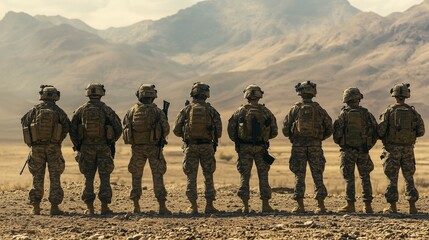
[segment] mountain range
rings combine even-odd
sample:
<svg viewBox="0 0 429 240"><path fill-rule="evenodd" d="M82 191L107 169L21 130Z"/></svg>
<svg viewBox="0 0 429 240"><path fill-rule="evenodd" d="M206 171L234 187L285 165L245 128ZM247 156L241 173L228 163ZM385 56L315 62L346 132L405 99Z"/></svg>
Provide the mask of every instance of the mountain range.
<svg viewBox="0 0 429 240"><path fill-rule="evenodd" d="M56 85L62 92L62 99L58 102L69 114L84 101L84 88L90 82L103 82L107 89L106 102L116 109L121 118L135 100L134 93L141 83L153 83L157 86L160 98L169 100L172 104L170 119L178 112L189 95L191 83L203 80L211 85L212 96L209 100L220 110L225 123L234 109L245 102L241 91L249 84L259 84L265 92L263 102L277 115L279 124L294 102L300 100L293 89L296 83L309 80L318 83L318 94L316 98L334 119L342 105L342 91L348 87L359 87L365 95L362 104L368 107L377 117L392 101L388 90L396 83L409 82L412 88L410 103L420 111L425 119L429 119L424 91L428 88L429 58L429 0L402 12L383 17L371 12L363 12L353 7L345 0L206 0L173 15L156 21L145 20L126 27L97 30L77 19L69 19L59 16L31 16L25 13L8 12L0 22L0 90L2 139L19 138L19 119L32 105L37 103L39 85L46 83Z"/></svg>

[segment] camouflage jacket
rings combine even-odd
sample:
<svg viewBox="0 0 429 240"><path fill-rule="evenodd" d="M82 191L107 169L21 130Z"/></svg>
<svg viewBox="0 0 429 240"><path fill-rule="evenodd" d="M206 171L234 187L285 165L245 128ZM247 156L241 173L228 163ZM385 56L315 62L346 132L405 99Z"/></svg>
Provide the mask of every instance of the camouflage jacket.
<svg viewBox="0 0 429 240"><path fill-rule="evenodd" d="M82 140L79 140L79 133L78 128L82 123L82 116L84 109L90 105L95 105L102 109L105 115L106 121L105 125L109 124L113 127L114 135L114 141L116 142L120 137L122 133L122 126L121 121L118 115L108 106L103 102L97 99L92 99L84 104L74 111L74 114L71 122L70 137L75 147L82 145Z"/></svg>
<svg viewBox="0 0 429 240"><path fill-rule="evenodd" d="M240 139L236 139L238 138L238 130L239 118L242 116L246 106L251 104L247 104L244 106L242 106L234 112L228 122L228 127L227 129L229 137L233 142L236 142ZM273 114L265 105L259 104L259 105L264 113L265 119L269 119L270 125L270 130L269 139L271 139L275 138L278 134L278 130L277 121L274 115Z"/></svg>
<svg viewBox="0 0 429 240"><path fill-rule="evenodd" d="M185 123L188 118L188 114L190 110L191 104L185 106L179 113L175 122L173 132L177 137L181 137L184 141L184 129ZM217 135L217 138L221 138L222 134L222 124L220 115L217 110L208 103L204 102L206 101L198 100L195 99L191 102L195 103L199 103L206 104L209 110L211 116L213 120L214 127L216 131Z"/></svg>
<svg viewBox="0 0 429 240"><path fill-rule="evenodd" d="M332 120L326 111L319 105L317 103L310 100L309 101L305 100L306 101L299 102L294 105L286 116L283 122L283 127L282 131L284 135L289 138L293 146L321 146L321 141L326 139L331 136L333 131L332 126ZM314 137L296 137L294 134L294 127L296 120L297 122L298 113L300 109L299 105L303 103L314 103L317 107L319 113L322 120L321 126L323 127L323 133L322 140Z"/></svg>
<svg viewBox="0 0 429 240"><path fill-rule="evenodd" d="M344 148L344 141L346 132L347 122L347 112L353 109L359 109L360 112L364 114L366 132L371 134L373 136L367 136L372 138L371 144L368 145L367 148L370 149L374 146L378 138L377 131L377 122L374 116L365 108L360 106L357 108L353 108L349 106L344 106L341 111L338 117L334 122L333 127L333 139L336 144L340 145L340 147Z"/></svg>
<svg viewBox="0 0 429 240"><path fill-rule="evenodd" d="M51 109L55 111L58 115L59 123L62 125L61 142L65 139L70 130L70 126L71 124L69 119L67 115L55 102L51 101L43 101L43 102L35 106L21 118L21 121L22 127L29 127L32 122L35 119L36 115L38 109L42 108L42 107Z"/></svg>
<svg viewBox="0 0 429 240"><path fill-rule="evenodd" d="M124 129L128 128L132 128L132 126L133 116L135 112L140 106L144 106L148 107L155 108L158 117L157 118L157 124L160 124L163 133L163 137L166 138L170 132L170 126L168 122L167 118L162 110L160 108L159 109L155 103L148 104L144 104L139 102L140 103L136 103L133 107L128 110L123 120L123 123Z"/></svg>
<svg viewBox="0 0 429 240"><path fill-rule="evenodd" d="M386 139L389 133L389 124L390 118L395 106L397 106L400 104L395 104L388 106L388 107L380 116L380 122L377 129L378 135L378 136L383 142L383 144L386 144ZM415 121L416 125L415 128L416 133L416 137L420 137L424 135L425 133L425 129L423 120L420 114L413 107L406 104L404 105L411 108L412 108L414 113L415 113Z"/></svg>

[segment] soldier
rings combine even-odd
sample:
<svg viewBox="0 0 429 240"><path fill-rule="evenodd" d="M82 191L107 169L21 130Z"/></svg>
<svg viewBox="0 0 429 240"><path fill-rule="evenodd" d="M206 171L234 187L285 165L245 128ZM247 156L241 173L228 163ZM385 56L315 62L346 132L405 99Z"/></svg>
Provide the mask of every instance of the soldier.
<svg viewBox="0 0 429 240"><path fill-rule="evenodd" d="M159 204L159 214L172 214L165 205L167 193L164 184L163 176L166 171L166 162L162 150L165 139L171 130L165 113L152 102L157 98L157 91L154 84L142 84L136 94L139 102L129 109L123 120L124 128L124 140L126 144L132 144L132 156L128 168L129 171L132 175L132 190L129 198L134 201L134 213L141 213L140 209L139 200L142 194L142 182L143 170L148 158L153 178L154 192Z"/></svg>
<svg viewBox="0 0 429 240"><path fill-rule="evenodd" d="M322 141L331 136L332 132L332 121L330 117L327 113L317 102L313 102L312 98L316 96L317 91L314 83L307 81L308 82L298 83L295 87L298 95L302 97L302 102L296 103L285 117L283 125L283 134L291 140L292 148L289 166L290 170L295 174L295 186L293 199L297 201L298 205L292 211L298 213L305 212L303 200L305 191L305 180L307 161L309 165L315 186L315 198L318 204L315 213L322 213L326 212L324 201L327 195L327 191L323 181L323 174L326 161L323 154L322 145Z"/></svg>
<svg viewBox="0 0 429 240"><path fill-rule="evenodd" d="M187 188L186 193L191 205L188 209L189 213L194 214L198 213L197 198L197 175L200 162L205 180L205 194L206 202L205 213L215 213L219 211L212 205L216 194L214 186L213 175L216 168L216 163L214 155L217 147L218 138L221 138L222 128L221 119L219 113L205 100L210 97L209 86L201 82L193 83L190 95L193 98L192 103L186 105L180 112L177 117L173 131L175 135L182 138L184 142L184 159L183 168L184 172L187 176Z"/></svg>
<svg viewBox="0 0 429 240"><path fill-rule="evenodd" d="M238 155L237 168L241 176L241 184L237 195L242 199L243 205L242 212L249 213L249 182L251 175L251 171L254 160L256 165L259 179L260 193L260 198L262 201L262 212L272 212L273 210L269 203L269 199L271 199L271 188L269 184L268 177L269 170L272 163L268 158L269 139L275 138L278 133L278 129L275 117L270 110L263 105L258 103L264 93L258 85L249 85L244 91L244 98L248 100L248 104L240 107L231 117L228 124L228 134L230 138L235 144Z"/></svg>
<svg viewBox="0 0 429 240"><path fill-rule="evenodd" d="M50 215L61 215L65 213L58 206L63 201L64 193L61 184L60 177L65 168L65 162L61 150L61 145L70 129L70 121L65 113L56 103L60 98L60 92L54 87L50 85L41 85L41 91L39 91L41 103L32 108L29 112L22 117L21 122L23 129L25 143L32 149L28 159L28 167L30 172L33 176L33 187L29 193L29 198L30 202L33 206L33 215L40 215L40 203L43 197L44 191L44 177L47 164L49 173L50 183L49 200L51 204Z"/></svg>
<svg viewBox="0 0 429 240"><path fill-rule="evenodd" d="M114 164L113 160L115 152L115 143L122 134L122 127L120 119L113 110L101 101L101 97L105 95L104 85L97 83L90 83L86 89L86 96L89 97L89 101L78 108L74 113L71 124L70 136L74 145L74 149L78 152L76 159L79 164L79 168L81 172L85 177L85 186L82 196L82 200L86 203L89 214L94 214L94 208L93 203L95 199L94 186L94 180L97 169L100 177L100 187L98 195L101 202L101 214L108 214L112 213L108 206L111 202L112 194L110 183L110 175L114 168Z"/></svg>
<svg viewBox="0 0 429 240"><path fill-rule="evenodd" d="M341 170L346 183L346 196L347 204L338 210L340 212L355 212L355 165L357 165L358 170L362 183L362 193L365 204L363 208L363 212L368 213L374 213L371 205L372 199L372 188L370 178L370 172L374 169L374 165L369 155L369 151L375 144L378 138L377 133L377 123L373 115L365 108L358 105L363 97L358 88L349 88L344 91L343 98L343 102L347 104L342 109L338 118L334 123L334 132L333 134L334 142L341 147Z"/></svg>
<svg viewBox="0 0 429 240"><path fill-rule="evenodd" d="M388 186L385 195L387 202L391 205L383 210L386 213L397 213L396 203L398 200L398 177L399 169L401 169L406 183L405 195L409 203L409 213L414 214L418 212L415 204L419 197L418 192L414 184L413 176L416 170L414 154L414 146L417 137L423 136L425 132L424 123L420 115L413 106L410 106L405 103L405 99L410 97L410 84L401 83L394 86L390 92L392 97L396 98L396 104L390 105L380 117L380 123L378 127L378 135L384 144L382 156L384 172L388 179Z"/></svg>

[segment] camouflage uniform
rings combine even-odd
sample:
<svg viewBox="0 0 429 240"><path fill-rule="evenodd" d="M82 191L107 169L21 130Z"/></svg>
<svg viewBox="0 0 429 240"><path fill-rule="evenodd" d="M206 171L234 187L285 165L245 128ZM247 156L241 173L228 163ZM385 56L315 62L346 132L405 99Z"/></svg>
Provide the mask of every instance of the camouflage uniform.
<svg viewBox="0 0 429 240"><path fill-rule="evenodd" d="M53 102L45 101L36 106L25 115L22 118L22 126L29 126L35 117L37 110L43 107L53 109L58 115L59 122L62 126L61 141L57 143L45 142L36 142L31 145L31 151L30 158L28 163L29 169L33 176L33 187L30 192L29 197L30 203L38 203L42 201L44 190L44 178L46 165L48 165L49 176L50 180L50 188L49 201L53 204L59 204L62 202L64 194L61 187L60 176L63 172L65 167L65 162L61 150L61 143L65 138L69 131L70 125L70 121L64 111Z"/></svg>
<svg viewBox="0 0 429 240"><path fill-rule="evenodd" d="M415 187L413 176L416 169L414 153L414 144L401 146L389 143L387 140L389 132L388 129L389 120L393 108L390 105L385 112L380 117L380 123L378 127L378 135L382 140L384 145L381 159L383 162L383 168L389 182L385 195L387 202L392 203L398 201L398 177L399 169L401 169L406 183L406 188L405 195L407 200L414 202L418 200L419 196L417 189ZM420 137L423 136L425 132L424 123L420 115L414 110L416 121L416 137Z"/></svg>
<svg viewBox="0 0 429 240"><path fill-rule="evenodd" d="M82 200L87 204L92 205L95 199L94 186L94 180L97 169L100 179L100 187L98 197L103 204L107 204L111 203L112 196L112 192L110 184L110 175L114 168L114 164L112 154L111 145L118 140L122 133L122 127L120 119L115 112L98 98L90 98L90 100L75 111L71 123L70 136L75 148L79 152L76 158L79 164L80 171L85 177L85 185L82 196ZM83 112L90 107L99 109L104 116L100 118L105 120L101 127L106 128L109 124L113 129L113 135L111 140L108 140L106 136L94 138L88 137L86 133L80 136L83 133L79 133L79 126L83 126ZM94 86L103 86L99 85L90 84L87 89L87 90ZM103 91L103 95L99 94L98 96L105 96ZM93 96L89 94L87 92L87 96ZM104 86L102 88L104 92Z"/></svg>
<svg viewBox="0 0 429 240"><path fill-rule="evenodd" d="M189 200L197 200L197 176L199 163L201 165L205 181L205 198L208 200L215 200L216 193L214 187L213 174L216 169L215 151L214 153L213 143L209 142L205 142L191 141L189 142L185 141L184 150L183 172L188 176L186 194ZM209 103L205 103L205 101L194 99L192 103L197 103L206 104L210 112L210 114L213 119L213 124L217 134L214 138L221 138L222 126L220 115ZM184 126L190 106L189 104L179 112L173 131L176 136L180 137L184 137Z"/></svg>
<svg viewBox="0 0 429 240"><path fill-rule="evenodd" d="M42 109L49 109L54 111L56 115L57 124L61 124L61 132L58 140L39 140L32 139L31 141L26 142L31 148L31 152L28 161L28 167L30 172L33 176L33 186L29 193L29 197L30 203L35 207L34 214L40 214L40 206L39 206L44 194L44 182L46 166L47 164L49 173L50 182L49 201L56 210L51 209L51 214L60 214L63 212L58 209L58 205L63 202L64 193L61 184L60 177L65 168L65 162L61 150L61 144L69 132L70 126L70 121L65 113L60 107L56 105L55 101L59 100L59 92L54 87L42 85L42 90L40 91L42 103L37 105L21 118L21 123L23 127L29 129L32 123L37 123L37 114ZM47 92L55 95L52 99L52 95L46 96ZM55 126L47 126L51 129Z"/></svg>
<svg viewBox="0 0 429 240"><path fill-rule="evenodd" d="M271 199L271 188L269 184L268 177L270 166L263 158L267 146L267 142L259 143L255 145L249 142L245 142L238 137L238 132L239 118L243 115L242 113L245 107L241 107L233 114L229 120L228 127L228 132L230 139L236 143L236 149L238 153L237 169L241 176L240 183L240 187L238 191L238 196L243 200L249 200L249 183L251 175L251 171L254 161L258 171L260 194L260 199ZM276 119L269 109L259 103L258 107L263 110L265 118L270 120L270 128L269 139L275 138L278 133L278 129Z"/></svg>
<svg viewBox="0 0 429 240"><path fill-rule="evenodd" d="M164 184L163 176L165 173L167 168L165 159L163 154L159 147L157 142L153 144L132 144L132 156L128 168L129 171L132 175L132 190L130 196L131 200L140 199L142 192L142 180L143 170L148 158L152 173L155 196L159 200L166 200L166 195L167 193ZM170 127L165 115L154 103L146 104L139 103L129 110L124 119L123 123L126 128L132 124L132 116L136 108L140 105L144 105L144 107L154 108L159 116L159 125L162 127L163 137L166 138L170 131ZM159 153L159 159L157 158Z"/></svg>
<svg viewBox="0 0 429 240"><path fill-rule="evenodd" d="M376 134L377 123L374 117L367 109L360 107L352 107L348 106L343 108L338 118L334 123L334 131L333 136L335 143L339 144L341 148L340 158L341 162L340 168L346 183L346 200L348 201L355 202L355 166L356 164L362 183L362 191L363 201L366 202L371 203L373 198L372 193L372 189L370 175L374 168L374 165L369 155L369 150L373 147L377 139ZM366 124L365 129L371 129L372 134L371 138L373 139L370 145L366 145L361 147L351 147L345 143L345 134L348 122L347 121L347 111L352 109L357 109L362 114Z"/></svg>
<svg viewBox="0 0 429 240"><path fill-rule="evenodd" d="M327 190L323 182L323 174L325 167L326 160L323 154L322 145L322 141L331 136L332 132L332 120L325 110L316 103L307 99L302 102L305 103L311 103L316 105L319 110L320 116L322 120L321 125L323 129L323 135L321 139L310 137L294 137L293 128L294 123L297 119L297 115L299 111L299 106L296 104L289 112L286 116L283 123L283 129L282 129L284 136L289 137L292 144L292 149L289 164L289 168L295 175L295 187L293 199L304 199L305 187L306 166L308 161L315 186L315 193L316 191L315 199L322 200L326 198L327 194Z"/></svg>

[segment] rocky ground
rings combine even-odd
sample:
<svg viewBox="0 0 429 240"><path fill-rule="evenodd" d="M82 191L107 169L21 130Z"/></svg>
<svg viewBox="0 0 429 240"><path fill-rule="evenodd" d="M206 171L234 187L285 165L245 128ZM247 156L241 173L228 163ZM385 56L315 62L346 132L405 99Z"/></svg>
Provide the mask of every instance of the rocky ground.
<svg viewBox="0 0 429 240"><path fill-rule="evenodd" d="M416 215L407 215L407 202L402 199L399 204L400 214L389 215L380 213L385 205L383 195L377 195L374 204L375 214L364 214L360 212L353 214L340 214L335 210L344 203L343 197L335 195L329 196L326 204L330 212L326 214L314 214L310 212L315 206L315 202L309 195L305 201L308 212L304 214L292 214L290 211L295 202L291 199L291 189L285 188L274 188L272 204L279 212L267 214L260 212L260 202L257 189L252 190L251 206L253 210L250 214L244 214L237 211L240 207L240 201L236 195L237 185L217 185L218 199L215 204L223 213L208 215L204 214L190 215L184 213L188 205L184 191L185 185L168 185L169 196L168 207L173 211L173 215L167 216L156 215L157 203L153 196L152 188L144 189L141 202L143 214L132 214L132 204L128 197L130 186L117 184L113 185L114 193L114 201L111 207L116 213L105 216L88 216L84 214L84 204L80 199L80 195L82 183L67 182L63 184L66 196L61 207L68 213L63 216L49 217L49 202L45 198L42 203L42 215L38 216L31 215L31 208L27 200L28 190L4 190L0 199L0 239L429 239L429 197L425 196L417 203L421 213ZM204 199L201 195L199 199L200 210L204 209ZM361 210L362 204L358 199L357 208ZM99 211L99 201L95 206Z"/></svg>

